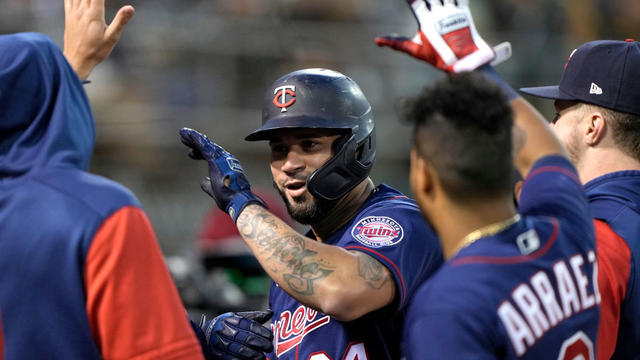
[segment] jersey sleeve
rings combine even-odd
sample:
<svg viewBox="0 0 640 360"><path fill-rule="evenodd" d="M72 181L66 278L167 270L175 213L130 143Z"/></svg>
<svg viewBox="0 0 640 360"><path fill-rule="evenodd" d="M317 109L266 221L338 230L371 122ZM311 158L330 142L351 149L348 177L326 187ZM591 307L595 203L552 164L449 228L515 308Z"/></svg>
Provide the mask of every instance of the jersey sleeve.
<svg viewBox="0 0 640 360"><path fill-rule="evenodd" d="M610 359L614 352L617 339L622 303L626 295L631 262L631 252L625 241L604 222L596 219L594 222L598 248L597 254L598 268L598 284L601 296L600 311L600 319L597 344L598 359Z"/></svg>
<svg viewBox="0 0 640 360"><path fill-rule="evenodd" d="M164 261L151 226L144 212L137 207L130 206L122 208L107 218L95 235L87 255L85 267L86 309L92 333L97 345L105 359L203 359L202 351L195 335L188 321L187 315Z"/></svg>
<svg viewBox="0 0 640 360"><path fill-rule="evenodd" d="M519 213L526 215L538 215L569 219L572 224L588 227L592 227L592 216L584 190L574 167L565 157L555 155L541 158L534 165L524 181L519 200Z"/></svg>
<svg viewBox="0 0 640 360"><path fill-rule="evenodd" d="M420 284L438 268L443 262L441 247L433 230L426 223L416 207L403 205L390 207L379 207L362 214L352 227L343 236L338 244L347 250L364 252L382 263L393 275L396 283L397 297L395 302L399 308L403 306Z"/></svg>

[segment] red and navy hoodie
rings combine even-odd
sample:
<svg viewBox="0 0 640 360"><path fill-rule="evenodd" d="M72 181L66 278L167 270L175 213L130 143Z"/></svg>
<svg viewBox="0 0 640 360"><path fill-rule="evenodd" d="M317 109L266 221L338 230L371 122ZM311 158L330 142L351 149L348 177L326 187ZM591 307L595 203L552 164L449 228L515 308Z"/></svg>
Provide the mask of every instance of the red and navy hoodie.
<svg viewBox="0 0 640 360"><path fill-rule="evenodd" d="M33 32L0 36L0 324L4 359L201 359L202 353L165 264L150 223L133 194L121 185L107 179L87 172L94 142L94 122L88 100L80 81L56 45L45 36Z"/></svg>

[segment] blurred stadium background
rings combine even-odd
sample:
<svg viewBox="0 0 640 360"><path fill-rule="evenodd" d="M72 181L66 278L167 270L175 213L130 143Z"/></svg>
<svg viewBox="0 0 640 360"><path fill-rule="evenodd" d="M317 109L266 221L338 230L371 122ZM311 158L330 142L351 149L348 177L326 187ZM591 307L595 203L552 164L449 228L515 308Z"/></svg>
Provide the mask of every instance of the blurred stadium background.
<svg viewBox="0 0 640 360"><path fill-rule="evenodd" d="M126 4L134 5L136 13L112 56L94 71L87 86L97 124L97 140L91 170L120 182L134 191L148 213L166 255L176 255L194 247L204 221L213 203L199 188L199 179L206 174L206 164L189 160L176 132L185 125L205 132L240 159L254 186L272 193L266 143L245 143L243 137L259 125L263 92L275 79L293 70L311 67L326 67L345 73L359 83L372 105L377 126L378 156L373 178L376 183L385 182L409 194L408 173L409 128L396 120L394 108L398 98L415 93L423 86L442 75L420 62L391 50L378 48L373 40L376 35L395 33L414 35L417 26L404 0L107 0L107 20L111 19L118 8ZM583 42L596 39L640 38L640 0L470 0L477 28L491 45L504 41L512 42L514 57L496 69L515 87L553 84L558 81L564 64L571 51ZM64 21L63 0L0 0L0 33L33 31L49 34L61 47ZM550 119L554 113L550 102L533 102Z"/></svg>

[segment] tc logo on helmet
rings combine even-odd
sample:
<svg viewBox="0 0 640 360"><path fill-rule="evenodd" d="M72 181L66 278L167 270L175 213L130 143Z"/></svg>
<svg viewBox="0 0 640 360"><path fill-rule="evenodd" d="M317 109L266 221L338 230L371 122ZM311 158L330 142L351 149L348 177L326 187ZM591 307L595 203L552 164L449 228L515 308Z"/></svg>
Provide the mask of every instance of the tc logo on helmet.
<svg viewBox="0 0 640 360"><path fill-rule="evenodd" d="M295 86L291 85L286 85L275 88L274 93L276 95L273 100L274 105L281 108L281 112L286 112L287 110L286 108L292 105L295 101ZM291 98L287 101L287 95Z"/></svg>

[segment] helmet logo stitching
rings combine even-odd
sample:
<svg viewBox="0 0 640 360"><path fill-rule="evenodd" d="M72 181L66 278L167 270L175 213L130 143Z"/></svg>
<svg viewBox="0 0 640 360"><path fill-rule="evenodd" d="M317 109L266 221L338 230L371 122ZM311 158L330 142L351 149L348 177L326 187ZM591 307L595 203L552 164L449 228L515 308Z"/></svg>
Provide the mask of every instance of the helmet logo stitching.
<svg viewBox="0 0 640 360"><path fill-rule="evenodd" d="M288 107L292 105L295 101L295 86L289 85L286 85L275 88L274 93L276 95L273 100L274 105L281 108L281 112L286 112ZM291 98L287 101L287 96L288 94Z"/></svg>

